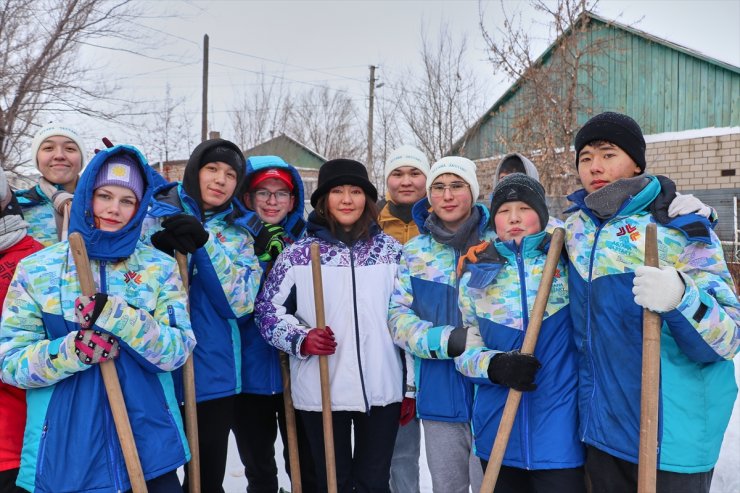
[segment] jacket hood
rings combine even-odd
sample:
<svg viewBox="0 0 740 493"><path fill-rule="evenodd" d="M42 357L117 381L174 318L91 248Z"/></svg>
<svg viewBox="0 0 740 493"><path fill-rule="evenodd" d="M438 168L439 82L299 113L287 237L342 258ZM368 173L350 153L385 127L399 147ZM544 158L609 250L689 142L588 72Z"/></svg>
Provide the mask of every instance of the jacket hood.
<svg viewBox="0 0 740 493"><path fill-rule="evenodd" d="M535 165L526 157L519 153L509 153L502 158L499 162L495 170L493 177L493 188L495 188L499 181L499 172L502 165L508 158L513 157L518 157L521 161L525 169L525 174L539 182L539 175Z"/></svg>
<svg viewBox="0 0 740 493"><path fill-rule="evenodd" d="M431 213L430 210L431 206L427 198L423 198L415 204L412 209L412 216L421 234L428 234L431 232L425 227L426 220ZM476 203L472 206L478 208L480 215L478 232L482 235L488 225L490 218L490 214L489 209L480 204Z"/></svg>
<svg viewBox="0 0 740 493"><path fill-rule="evenodd" d="M111 148L104 149L97 153L85 168L79 179L71 206L69 232L77 232L81 234L85 242L89 258L104 261L116 261L130 256L133 252L139 239L143 220L147 214L148 207L153 193L153 183L160 181L155 177L156 173L149 165L146 159L138 149L129 145L117 145ZM127 154L137 163L145 183L143 196L137 211L126 226L115 232L107 232L97 229L94 224L93 209L92 203L95 180L102 166L108 158L117 154Z"/></svg>
<svg viewBox="0 0 740 493"><path fill-rule="evenodd" d="M294 206L281 223L288 237L294 242L303 236L306 229L306 222L304 218L305 210L305 199L303 182L296 168L286 162L278 156L251 156L246 161L246 173L245 178L233 201L241 216L235 222L248 230L255 237L260 231L263 224L256 212L247 208L243 203L242 198L247 189L252 178L257 172L267 169L276 168L283 169L289 172L293 182L296 198Z"/></svg>
<svg viewBox="0 0 740 493"><path fill-rule="evenodd" d="M193 199L197 205L197 209L200 213L200 217L201 221L205 222L205 216L202 210L203 203L200 191L199 172L203 164L202 161L206 153L217 147L223 147L229 150L236 152L241 161L241 167L237 169L237 184L235 191L239 189L244 175L244 159L243 154L236 144L224 139L211 139L203 142L196 146L189 158L183 174L182 187L187 195ZM210 210L209 212L219 212L230 207L230 201L226 201L222 206Z"/></svg>

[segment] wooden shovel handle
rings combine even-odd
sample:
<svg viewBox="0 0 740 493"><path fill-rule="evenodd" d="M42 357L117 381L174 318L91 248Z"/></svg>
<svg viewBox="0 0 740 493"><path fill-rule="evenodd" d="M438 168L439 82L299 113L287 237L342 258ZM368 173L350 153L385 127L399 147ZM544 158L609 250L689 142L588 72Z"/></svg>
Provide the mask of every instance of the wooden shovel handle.
<svg viewBox="0 0 740 493"><path fill-rule="evenodd" d="M126 467L133 493L147 493L147 488L143 473L119 380L114 361L108 360L98 364L102 375L117 433L124 457ZM82 294L88 296L95 294L96 290L84 241L79 233L75 232L69 235L69 244L75 263Z"/></svg>
<svg viewBox="0 0 740 493"><path fill-rule="evenodd" d="M280 351L280 362L283 385L283 394L284 406L287 434L291 482L291 489L292 493L302 493L302 481L301 477L297 433L297 428L295 412L292 399L289 364L289 356L285 353Z"/></svg>
<svg viewBox="0 0 740 493"><path fill-rule="evenodd" d="M327 356L320 354L319 359L322 404L322 411L325 455L327 479L328 493L337 493L336 470L331 403L328 361ZM317 329L324 330L326 326L323 293L323 285L321 269L320 248L319 243L315 242L310 246Z"/></svg>
<svg viewBox="0 0 740 493"><path fill-rule="evenodd" d="M661 322L660 315L644 308L643 313L643 336L640 417L640 425L638 463L638 493L652 493L656 492L657 466L657 458L658 410L660 375L660 344ZM657 227L655 223L651 223L646 227L645 244L645 266L659 267L659 261L657 241Z"/></svg>
<svg viewBox="0 0 740 493"><path fill-rule="evenodd" d="M541 326L564 241L564 228L556 228L552 236L551 241L544 268L521 350L522 354L533 354L535 349ZM480 493L493 493L521 399L522 393L510 388L507 398L493 447L481 486Z"/></svg>
<svg viewBox="0 0 740 493"><path fill-rule="evenodd" d="M188 488L190 493L201 493L199 446L196 395L195 389L193 355L191 354L187 359L183 367L183 384L185 419L186 435L189 444L191 455L191 459L188 465ZM189 310L189 288L188 265L187 256L177 251L175 256L185 291L188 295L188 312Z"/></svg>

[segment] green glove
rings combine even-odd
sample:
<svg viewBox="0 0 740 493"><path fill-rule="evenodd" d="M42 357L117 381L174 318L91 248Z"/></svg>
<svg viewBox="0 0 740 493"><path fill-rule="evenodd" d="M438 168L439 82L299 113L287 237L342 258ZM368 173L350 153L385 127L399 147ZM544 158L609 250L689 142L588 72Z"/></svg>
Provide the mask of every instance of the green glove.
<svg viewBox="0 0 740 493"><path fill-rule="evenodd" d="M285 245L284 240L285 232L282 226L273 224L263 223L263 226L255 239L254 244L255 252L259 260L267 262L275 260L282 251Z"/></svg>

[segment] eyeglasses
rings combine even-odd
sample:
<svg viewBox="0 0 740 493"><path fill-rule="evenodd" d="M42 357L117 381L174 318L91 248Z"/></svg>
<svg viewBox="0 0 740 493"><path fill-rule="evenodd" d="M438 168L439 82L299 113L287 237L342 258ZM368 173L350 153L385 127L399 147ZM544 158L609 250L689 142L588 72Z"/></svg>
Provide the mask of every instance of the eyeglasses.
<svg viewBox="0 0 740 493"><path fill-rule="evenodd" d="M435 184L431 185L430 190L430 195L433 197L442 197L444 194L446 189L449 189L452 195L460 195L467 191L470 185L464 182L457 181L451 183L447 185L440 183Z"/></svg>
<svg viewBox="0 0 740 493"><path fill-rule="evenodd" d="M273 195L277 203L285 203L289 201L292 195L290 192L282 190L274 192L269 191L264 189L260 189L253 192L254 197L259 201L264 202L268 202Z"/></svg>

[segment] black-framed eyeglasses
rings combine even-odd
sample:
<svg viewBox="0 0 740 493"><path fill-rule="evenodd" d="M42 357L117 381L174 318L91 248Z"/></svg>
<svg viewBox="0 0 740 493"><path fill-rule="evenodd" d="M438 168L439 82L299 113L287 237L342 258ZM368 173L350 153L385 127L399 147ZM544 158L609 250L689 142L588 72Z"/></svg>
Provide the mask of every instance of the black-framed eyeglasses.
<svg viewBox="0 0 740 493"><path fill-rule="evenodd" d="M275 192L271 192L265 189L260 189L252 192L253 195L258 201L265 202L269 201L270 198L274 196L275 200L279 203L284 203L289 201L292 195L291 192L280 190Z"/></svg>

